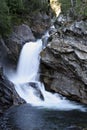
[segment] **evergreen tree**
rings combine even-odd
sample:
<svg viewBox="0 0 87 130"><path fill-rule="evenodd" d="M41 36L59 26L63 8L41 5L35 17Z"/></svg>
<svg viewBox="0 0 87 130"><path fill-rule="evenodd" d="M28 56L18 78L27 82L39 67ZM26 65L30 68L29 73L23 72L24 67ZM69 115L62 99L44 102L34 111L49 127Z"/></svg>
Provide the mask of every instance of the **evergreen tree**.
<svg viewBox="0 0 87 130"><path fill-rule="evenodd" d="M10 27L11 21L9 13L9 9L5 1L6 0L0 0L0 33L1 35L5 35L10 31Z"/></svg>
<svg viewBox="0 0 87 130"><path fill-rule="evenodd" d="M12 14L16 14L21 12L24 8L23 4L23 0L6 0L7 4L9 8L10 13Z"/></svg>

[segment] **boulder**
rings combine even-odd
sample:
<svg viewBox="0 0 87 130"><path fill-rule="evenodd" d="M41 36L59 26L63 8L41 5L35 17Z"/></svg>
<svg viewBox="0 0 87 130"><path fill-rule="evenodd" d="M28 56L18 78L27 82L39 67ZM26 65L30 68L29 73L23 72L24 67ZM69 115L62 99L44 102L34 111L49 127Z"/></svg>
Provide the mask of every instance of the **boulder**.
<svg viewBox="0 0 87 130"><path fill-rule="evenodd" d="M8 38L7 40L6 38L6 46L7 46L9 50L9 54L8 55L9 59L11 59L15 61L17 61L20 51L24 43L25 44L27 42L31 41L35 41L35 38L29 26L25 24L21 24L23 25L16 26L15 25L11 34Z"/></svg>
<svg viewBox="0 0 87 130"><path fill-rule="evenodd" d="M77 21L73 22L70 26L66 26L66 29L65 27L63 31L66 33L67 32L71 33L76 36L78 37L78 36L82 37L86 37L87 39L87 21L86 21L80 20L82 21Z"/></svg>
<svg viewBox="0 0 87 130"><path fill-rule="evenodd" d="M82 21L78 23L78 27L76 23L75 26L76 26L72 31L71 28L73 24L74 26L74 23L72 23L64 27L63 26L61 30L58 29L56 33L51 37L52 40L48 43L47 47L41 52L41 78L45 84L45 85L47 89L50 85L50 90L54 90L54 91L59 93L65 96L69 97L73 99L87 104L87 36L86 38L87 27L82 27L86 25L85 20L82 24ZM62 38L60 34L59 36L59 32L60 30L62 34ZM74 35L73 36L71 32L73 32ZM68 31L67 29L68 27Z"/></svg>
<svg viewBox="0 0 87 130"><path fill-rule="evenodd" d="M0 65L0 114L1 114L10 107L14 105L22 104L26 102L21 98L20 98L15 89L13 83L8 80L3 74L3 69Z"/></svg>
<svg viewBox="0 0 87 130"><path fill-rule="evenodd" d="M24 85L28 85L27 86L33 88L34 92L34 93L40 100L44 101L44 97L39 87L39 84L34 82L28 82L30 83L21 84L21 88L23 84L24 87ZM25 87L26 87L26 86L25 86Z"/></svg>

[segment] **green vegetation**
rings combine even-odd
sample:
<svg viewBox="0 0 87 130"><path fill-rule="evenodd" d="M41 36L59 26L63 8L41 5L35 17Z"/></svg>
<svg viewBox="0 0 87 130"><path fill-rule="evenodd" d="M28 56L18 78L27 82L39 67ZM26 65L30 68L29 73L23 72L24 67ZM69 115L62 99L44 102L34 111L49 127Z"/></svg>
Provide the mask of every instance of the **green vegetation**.
<svg viewBox="0 0 87 130"><path fill-rule="evenodd" d="M74 16L77 20L77 18L83 18L83 17L87 18L87 0L73 0L76 2L74 6L72 6L71 1L72 0L59 0L57 1L61 3L62 12L65 14L69 13L72 15L70 16Z"/></svg>
<svg viewBox="0 0 87 130"><path fill-rule="evenodd" d="M9 9L5 1L4 0L0 0L0 34L2 35L6 35L8 32L9 34L11 22L11 18L9 14ZM6 30L6 31L5 32L5 30Z"/></svg>
<svg viewBox="0 0 87 130"><path fill-rule="evenodd" d="M18 24L24 21L25 20L25 16L28 15L29 15L34 12L34 13L38 11L46 11L48 6L48 3L43 0L0 0L0 35L5 36L6 36L10 33L12 25L14 24Z"/></svg>
<svg viewBox="0 0 87 130"><path fill-rule="evenodd" d="M26 8L25 7L25 12L29 12L28 11L31 13L33 11L46 11L48 7L48 1L44 0L26 0L28 1L25 0L24 5Z"/></svg>
<svg viewBox="0 0 87 130"><path fill-rule="evenodd" d="M10 14L14 14L21 13L22 12L24 8L23 4L23 0L6 0L7 5L9 9Z"/></svg>
<svg viewBox="0 0 87 130"><path fill-rule="evenodd" d="M22 9L22 5L20 1L22 0L0 0L0 33L2 36L6 36L10 33L12 24L12 19L14 15L16 16L19 10L20 11Z"/></svg>
<svg viewBox="0 0 87 130"><path fill-rule="evenodd" d="M27 15L29 17L31 15L37 13L35 12L43 11L47 12L48 10L48 4L49 6L48 0L0 0L0 35L5 36L6 36L10 33L12 25L14 24L18 24L17 25L24 21L26 18ZM75 17L75 18L79 17L83 18L81 17L87 17L87 8L86 4L87 5L87 1L85 0L86 2L86 3L82 2L82 0L77 0L77 2L75 6L72 6L71 4L71 0L58 0L59 3L61 3L61 7L62 11L64 14L71 13L72 16L72 13Z"/></svg>

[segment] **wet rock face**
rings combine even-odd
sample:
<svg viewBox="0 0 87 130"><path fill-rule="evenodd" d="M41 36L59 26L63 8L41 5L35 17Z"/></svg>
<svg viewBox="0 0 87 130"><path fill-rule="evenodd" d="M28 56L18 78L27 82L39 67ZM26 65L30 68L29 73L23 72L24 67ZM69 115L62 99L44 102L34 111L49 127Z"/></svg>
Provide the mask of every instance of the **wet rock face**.
<svg viewBox="0 0 87 130"><path fill-rule="evenodd" d="M44 97L39 87L39 84L34 82L28 82L30 83L25 83L20 85L23 86L25 85L25 88L27 86L31 89L33 89L33 91L36 96L37 97L41 100L44 101Z"/></svg>
<svg viewBox="0 0 87 130"><path fill-rule="evenodd" d="M3 69L0 65L0 114L1 114L7 109L13 105L16 105L25 103L25 101L24 100L20 98L15 89L13 83L10 82L3 74Z"/></svg>
<svg viewBox="0 0 87 130"><path fill-rule="evenodd" d="M17 60L21 49L24 43L25 44L27 42L31 41L35 41L35 38L29 26L25 24L21 24L23 25L16 26L13 28L13 32L12 33L9 37L10 38L6 39L6 44L9 50L9 54L8 55L9 59L11 59L15 61Z"/></svg>
<svg viewBox="0 0 87 130"><path fill-rule="evenodd" d="M50 41L47 47L42 51L41 55L41 59L42 65L41 64L42 72L42 76L41 76L47 88L49 86L51 87L49 88L66 96L71 97L71 98L82 102L87 104L87 36L86 38L87 28L86 23L81 21L81 22L78 23L78 27L76 23L72 23L64 27L62 27L62 30L60 30L58 29L56 33L52 37L52 41ZM73 30L70 28L74 25L76 25ZM60 31L62 35L59 34ZM60 25L57 22L58 26ZM83 29L83 27L84 28L84 32ZM79 27L79 32L78 30ZM68 31L67 29L68 27ZM84 24L84 27L83 26ZM75 35L72 35L73 34Z"/></svg>

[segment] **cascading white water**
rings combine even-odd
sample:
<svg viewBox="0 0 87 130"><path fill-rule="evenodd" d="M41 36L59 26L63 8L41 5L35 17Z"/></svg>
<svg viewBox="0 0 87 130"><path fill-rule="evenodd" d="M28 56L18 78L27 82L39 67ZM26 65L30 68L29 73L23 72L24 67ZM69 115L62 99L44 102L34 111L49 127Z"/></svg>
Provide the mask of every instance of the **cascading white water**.
<svg viewBox="0 0 87 130"><path fill-rule="evenodd" d="M22 98L26 100L26 102L32 104L30 105L36 106L50 108L64 110L69 110L76 109L83 110L85 109L81 106L76 104L69 101L64 98L60 99L62 98L57 94L53 94L49 92L48 92L44 89L44 85L41 83L40 83L38 74L40 58L39 55L42 49L42 41L41 39L34 42L30 42L25 44L21 52L18 64L17 71L13 76L11 76L10 80L15 84L15 88L18 93ZM41 96L43 96L43 100L42 101ZM32 86L33 84L33 88Z"/></svg>
<svg viewBox="0 0 87 130"><path fill-rule="evenodd" d="M19 81L20 82L28 82L33 80L34 81L36 80L37 76L38 69L39 63L39 57L38 57L40 52L42 49L42 40L37 40L37 42L30 42L25 44L21 52L18 65L17 70L17 78Z"/></svg>

